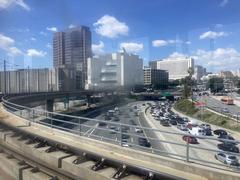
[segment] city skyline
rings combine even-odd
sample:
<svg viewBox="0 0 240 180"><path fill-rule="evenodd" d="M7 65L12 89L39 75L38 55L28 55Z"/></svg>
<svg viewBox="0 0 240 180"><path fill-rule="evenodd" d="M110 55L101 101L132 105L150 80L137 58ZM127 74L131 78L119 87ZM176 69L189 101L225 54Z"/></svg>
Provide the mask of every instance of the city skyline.
<svg viewBox="0 0 240 180"><path fill-rule="evenodd" d="M224 0L206 1L191 3L184 1L179 2L175 1L169 2L162 1L151 3L142 2L136 6L136 1L121 3L110 1L104 1L100 4L97 4L98 8L95 12L89 11L87 14L88 9L95 6L94 1L74 1L70 3L63 1L60 3L53 1L47 4L43 2L36 2L28 0L13 1L0 1L0 18L4 25L0 29L0 57L20 66L18 67L25 67L29 66L35 68L52 67L52 43L53 33L57 31L62 31L70 27L75 27L81 25L89 26L92 33L92 46L93 52L99 54L117 52L123 47L129 52L139 54L144 60L145 66L148 61L170 57L191 56L196 59L196 64L204 65L208 70L214 72L222 70L236 70L240 65L240 43L238 42L239 30L238 17L240 17L237 7L239 7L239 2L232 0ZM82 6L82 12L77 12L75 6ZM198 9L206 11L204 15L195 11ZM52 11L54 3L59 5ZM123 6L130 7L123 10Z"/></svg>

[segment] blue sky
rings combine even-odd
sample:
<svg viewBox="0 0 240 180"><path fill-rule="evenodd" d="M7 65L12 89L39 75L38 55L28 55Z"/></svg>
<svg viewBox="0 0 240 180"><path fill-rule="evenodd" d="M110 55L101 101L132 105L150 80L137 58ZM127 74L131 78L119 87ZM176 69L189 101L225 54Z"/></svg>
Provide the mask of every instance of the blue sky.
<svg viewBox="0 0 240 180"><path fill-rule="evenodd" d="M8 62L8 69L20 68L29 66L35 68L52 67L52 49L51 45L53 32L63 30L71 26L85 25L90 27L92 32L93 49L95 53L100 54L117 51L123 46L127 51L138 54L144 59L145 66L150 60L160 59L170 57L193 56L196 60L196 64L204 65L209 71L230 70L235 70L240 68L240 43L239 39L240 31L240 0L234 0L153 0L149 1L143 0L123 0L119 1L113 0L53 0L49 1L45 0L40 1L34 0L0 0L0 63L5 58Z"/></svg>

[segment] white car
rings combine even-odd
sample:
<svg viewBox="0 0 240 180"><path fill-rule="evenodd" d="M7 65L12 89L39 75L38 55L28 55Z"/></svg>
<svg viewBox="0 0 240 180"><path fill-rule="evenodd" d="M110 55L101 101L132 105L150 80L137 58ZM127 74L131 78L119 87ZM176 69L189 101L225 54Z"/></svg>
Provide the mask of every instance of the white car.
<svg viewBox="0 0 240 180"><path fill-rule="evenodd" d="M139 128L135 128L135 132L138 133L142 133L143 131L143 130Z"/></svg>
<svg viewBox="0 0 240 180"><path fill-rule="evenodd" d="M204 129L199 127L193 127L190 129L188 129L190 134L197 136L204 136L206 134Z"/></svg>

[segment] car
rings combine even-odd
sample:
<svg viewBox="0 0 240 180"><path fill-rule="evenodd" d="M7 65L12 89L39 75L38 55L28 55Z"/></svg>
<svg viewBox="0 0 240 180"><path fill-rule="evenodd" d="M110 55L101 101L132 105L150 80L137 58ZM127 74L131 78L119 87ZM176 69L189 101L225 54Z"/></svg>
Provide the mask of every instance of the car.
<svg viewBox="0 0 240 180"><path fill-rule="evenodd" d="M111 120L111 117L107 115L105 115L104 118L106 120Z"/></svg>
<svg viewBox="0 0 240 180"><path fill-rule="evenodd" d="M115 117L111 120L115 121L119 121L120 120L119 117Z"/></svg>
<svg viewBox="0 0 240 180"><path fill-rule="evenodd" d="M204 129L206 137L207 136L212 136L212 132L211 129Z"/></svg>
<svg viewBox="0 0 240 180"><path fill-rule="evenodd" d="M236 156L230 155L223 153L217 153L215 156L216 159L225 164L235 166L239 166L239 164L238 160Z"/></svg>
<svg viewBox="0 0 240 180"><path fill-rule="evenodd" d="M105 122L101 121L100 123L99 121L99 126L105 126L107 124Z"/></svg>
<svg viewBox="0 0 240 180"><path fill-rule="evenodd" d="M196 138L192 136L184 135L182 138L183 140L191 144L198 144L197 138Z"/></svg>
<svg viewBox="0 0 240 180"><path fill-rule="evenodd" d="M168 122L172 125L177 125L177 121L173 119L172 119Z"/></svg>
<svg viewBox="0 0 240 180"><path fill-rule="evenodd" d="M160 120L160 124L163 126L170 126L169 121L165 120L162 120L161 122Z"/></svg>
<svg viewBox="0 0 240 180"><path fill-rule="evenodd" d="M129 123L132 125L137 125L135 121L131 119L130 121L129 119Z"/></svg>
<svg viewBox="0 0 240 180"><path fill-rule="evenodd" d="M137 128L136 126L135 131L137 133L143 133L143 130L141 128Z"/></svg>
<svg viewBox="0 0 240 180"><path fill-rule="evenodd" d="M119 130L116 126L110 125L108 125L108 128L112 130L109 132L113 134L116 133L117 133L118 129Z"/></svg>
<svg viewBox="0 0 240 180"><path fill-rule="evenodd" d="M145 138L139 137L138 140L140 146L149 147L151 147L151 145L149 141Z"/></svg>
<svg viewBox="0 0 240 180"><path fill-rule="evenodd" d="M126 143L122 143L122 147L131 147L131 145Z"/></svg>
<svg viewBox="0 0 240 180"><path fill-rule="evenodd" d="M232 140L234 141L235 139L230 135L221 135L217 138L221 139L218 141L224 142L228 142L223 140ZM235 144L234 142L230 142L230 143Z"/></svg>
<svg viewBox="0 0 240 180"><path fill-rule="evenodd" d="M183 131L188 131L188 129L186 125L187 124L179 124L178 123L177 128Z"/></svg>
<svg viewBox="0 0 240 180"><path fill-rule="evenodd" d="M184 117L183 120L185 122L189 122L189 119L186 117Z"/></svg>
<svg viewBox="0 0 240 180"><path fill-rule="evenodd" d="M222 129L218 129L213 131L215 135L219 135L217 136L223 135L227 135L228 134L227 131L226 131Z"/></svg>
<svg viewBox="0 0 240 180"><path fill-rule="evenodd" d="M208 124L202 124L198 127L200 127L204 129L210 129L211 131L211 126Z"/></svg>
<svg viewBox="0 0 240 180"><path fill-rule="evenodd" d="M221 150L235 153L239 153L239 148L233 144L232 143L224 142L226 143L218 144L217 147Z"/></svg>
<svg viewBox="0 0 240 180"><path fill-rule="evenodd" d="M229 112L228 108L223 108L222 107L221 112L225 113L229 113Z"/></svg>
<svg viewBox="0 0 240 180"><path fill-rule="evenodd" d="M190 134L197 136L204 136L205 134L205 130L203 128L197 127L192 127L191 129L189 128L188 130Z"/></svg>
<svg viewBox="0 0 240 180"><path fill-rule="evenodd" d="M177 125L185 125L187 124L183 121L178 121L177 119Z"/></svg>
<svg viewBox="0 0 240 180"><path fill-rule="evenodd" d="M129 139L130 137L130 135L126 134L122 134L122 139Z"/></svg>

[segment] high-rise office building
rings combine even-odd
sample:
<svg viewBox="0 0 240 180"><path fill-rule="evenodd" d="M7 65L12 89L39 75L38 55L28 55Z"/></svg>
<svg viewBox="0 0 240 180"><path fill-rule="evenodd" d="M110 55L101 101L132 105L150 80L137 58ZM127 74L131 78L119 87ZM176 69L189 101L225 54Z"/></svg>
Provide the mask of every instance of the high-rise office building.
<svg viewBox="0 0 240 180"><path fill-rule="evenodd" d="M194 70L194 75L193 76L198 83L200 81L202 77L206 75L206 68L203 67L199 65L195 65Z"/></svg>
<svg viewBox="0 0 240 180"><path fill-rule="evenodd" d="M85 82L87 79L87 59L92 56L91 45L91 32L89 28L90 27L82 26L78 26L80 27L71 28L66 30L62 32L57 32L54 34L53 41L53 64L55 68L67 68L74 69L76 77L75 76L76 82L76 87L74 88L79 89L84 88L85 84Z"/></svg>

